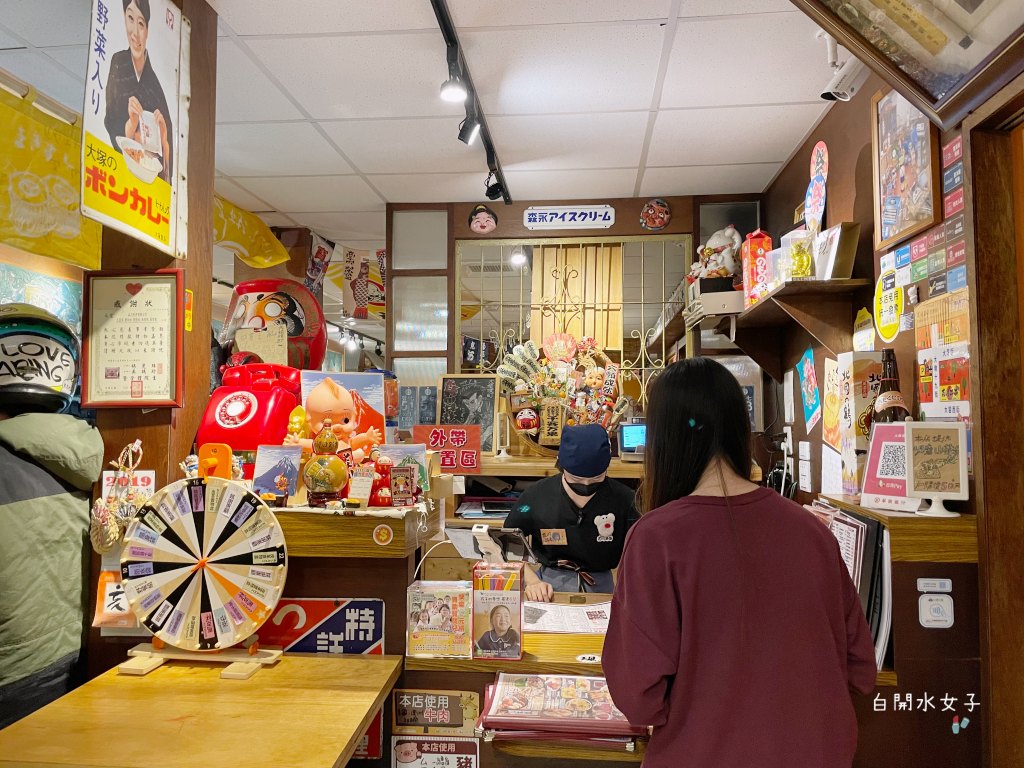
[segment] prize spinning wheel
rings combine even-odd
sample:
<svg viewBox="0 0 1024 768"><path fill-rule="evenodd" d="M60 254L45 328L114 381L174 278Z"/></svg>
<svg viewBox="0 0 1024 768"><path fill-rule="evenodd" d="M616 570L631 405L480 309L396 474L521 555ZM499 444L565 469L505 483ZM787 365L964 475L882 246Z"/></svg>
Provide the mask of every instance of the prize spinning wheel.
<svg viewBox="0 0 1024 768"><path fill-rule="evenodd" d="M177 481L156 492L134 517L126 530L121 563L123 585L130 605L140 622L168 645L191 651L210 651L232 647L254 633L271 614L281 595L287 571L287 552L278 520L264 502L240 483L213 477Z"/></svg>

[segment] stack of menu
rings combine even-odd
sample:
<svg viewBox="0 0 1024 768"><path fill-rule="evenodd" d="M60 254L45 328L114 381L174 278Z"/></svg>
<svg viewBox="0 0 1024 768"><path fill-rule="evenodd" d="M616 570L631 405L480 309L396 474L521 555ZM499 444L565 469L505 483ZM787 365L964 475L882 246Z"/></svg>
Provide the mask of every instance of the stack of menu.
<svg viewBox="0 0 1024 768"><path fill-rule="evenodd" d="M513 673L498 673L495 684L488 687L479 725L487 739L551 740L592 747L628 751L633 750L635 737L646 734L646 728L632 725L614 705L604 678L563 675L536 675Z"/></svg>

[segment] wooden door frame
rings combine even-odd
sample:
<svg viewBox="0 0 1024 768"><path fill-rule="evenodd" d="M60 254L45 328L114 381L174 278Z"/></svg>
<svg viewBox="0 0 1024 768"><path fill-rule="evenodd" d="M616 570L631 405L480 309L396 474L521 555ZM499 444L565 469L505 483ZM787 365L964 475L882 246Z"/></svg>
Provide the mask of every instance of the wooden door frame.
<svg viewBox="0 0 1024 768"><path fill-rule="evenodd" d="M965 218L968 229L968 283L973 290L970 304L973 360L971 369L975 507L978 516L980 626L983 698L984 765L994 767L1024 764L1024 732L1018 727L1024 718L1024 630L1020 619L1024 606L1020 595L1024 577L1024 529L1019 506L1024 497L1024 475L1019 464L1021 423L1011 412L1021 407L1021 375L1020 300L1016 265L1024 256L1018 249L1015 234L1010 119L1024 110L1024 74L1015 79L964 121L962 128L965 171Z"/></svg>

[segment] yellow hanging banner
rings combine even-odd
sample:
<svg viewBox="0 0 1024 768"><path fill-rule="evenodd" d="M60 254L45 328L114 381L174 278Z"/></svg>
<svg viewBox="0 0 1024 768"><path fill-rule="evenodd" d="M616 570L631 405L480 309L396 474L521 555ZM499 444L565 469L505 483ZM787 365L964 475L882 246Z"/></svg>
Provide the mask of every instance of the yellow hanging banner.
<svg viewBox="0 0 1024 768"><path fill-rule="evenodd" d="M79 188L81 161L81 131L38 110L30 102L32 92L24 100L0 89L0 237L0 241L18 249L53 258L93 270L100 268L102 229L100 225L81 216Z"/></svg>
<svg viewBox="0 0 1024 768"><path fill-rule="evenodd" d="M253 214L240 208L229 201L219 196L215 196L213 225L214 235L214 245L230 251L238 258L250 267L257 269L269 268L289 260L288 252L263 221Z"/></svg>

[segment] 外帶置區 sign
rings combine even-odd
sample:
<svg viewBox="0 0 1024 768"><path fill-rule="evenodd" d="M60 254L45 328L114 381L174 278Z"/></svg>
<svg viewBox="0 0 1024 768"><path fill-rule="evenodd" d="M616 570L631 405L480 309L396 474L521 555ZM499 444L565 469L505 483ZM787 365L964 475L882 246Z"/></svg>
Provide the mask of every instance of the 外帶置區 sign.
<svg viewBox="0 0 1024 768"><path fill-rule="evenodd" d="M608 229L615 224L615 209L609 205L574 205L572 206L533 206L526 208L523 214L523 225L530 230L593 229Z"/></svg>
<svg viewBox="0 0 1024 768"><path fill-rule="evenodd" d="M180 94L189 90L179 82L179 73L188 69L181 66L183 17L178 7L168 0L131 1L127 6L115 0L93 0L83 111L82 164L82 214L175 256L177 217Z"/></svg>

